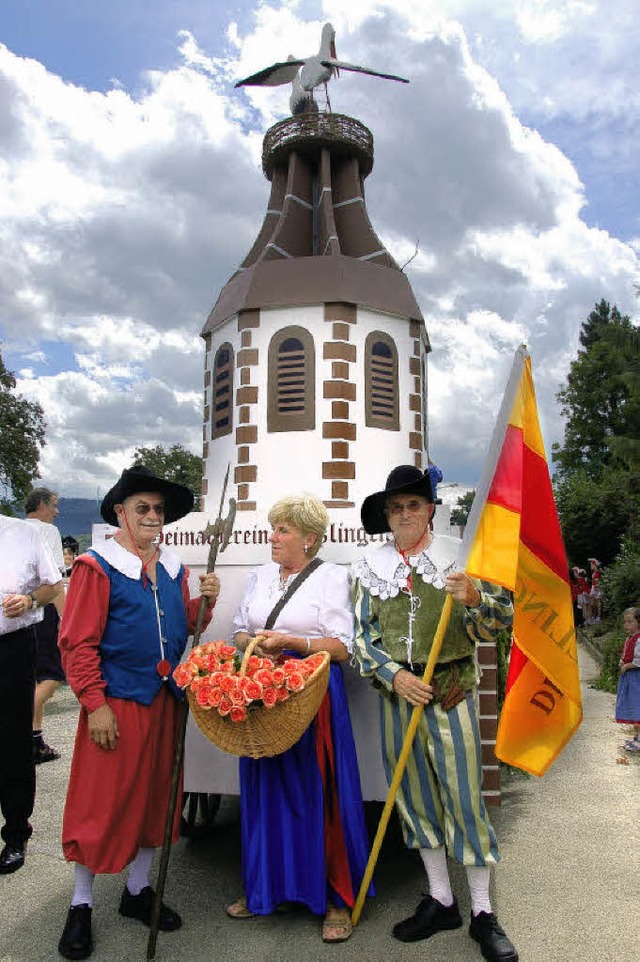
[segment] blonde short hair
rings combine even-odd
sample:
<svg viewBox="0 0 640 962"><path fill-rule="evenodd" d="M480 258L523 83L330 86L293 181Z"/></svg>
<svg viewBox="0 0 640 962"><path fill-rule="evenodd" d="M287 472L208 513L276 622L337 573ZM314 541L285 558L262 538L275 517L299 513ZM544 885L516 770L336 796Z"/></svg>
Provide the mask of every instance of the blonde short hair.
<svg viewBox="0 0 640 962"><path fill-rule="evenodd" d="M268 514L268 520L273 525L280 523L287 523L305 537L311 534L316 535L316 541L309 549L308 554L312 557L320 550L329 522L329 517L325 507L321 501L312 495L305 493L297 495L292 495L281 499L273 505Z"/></svg>

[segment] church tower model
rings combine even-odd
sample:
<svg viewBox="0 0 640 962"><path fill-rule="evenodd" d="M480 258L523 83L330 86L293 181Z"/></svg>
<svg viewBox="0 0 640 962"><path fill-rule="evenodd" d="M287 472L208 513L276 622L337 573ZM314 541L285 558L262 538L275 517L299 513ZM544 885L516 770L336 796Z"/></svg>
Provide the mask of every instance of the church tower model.
<svg viewBox="0 0 640 962"><path fill-rule="evenodd" d="M227 463L232 463L239 512L265 512L278 497L293 490L308 490L323 500L332 518L359 525L359 505L396 463L426 464L426 352L430 349L425 325L407 278L383 246L369 222L363 184L373 165L373 136L363 124L345 115L315 113L287 119L270 128L263 141L263 170L272 185L264 223L249 254L222 291L205 325L204 493L206 510L214 508Z"/></svg>
<svg viewBox="0 0 640 962"><path fill-rule="evenodd" d="M221 292L202 333L205 343L204 468L202 516L212 520L217 514L225 475L229 467L229 495L238 500L233 539L216 564L223 587L209 637L228 637L249 568L270 561L268 510L283 495L308 491L323 500L332 521L321 557L339 563L350 563L360 556L368 541L386 540L386 535L367 538L360 522L360 506L366 495L383 488L388 472L399 463L428 468L427 357L430 347L425 324L407 278L376 235L367 213L363 183L373 167L373 137L362 123L345 115L313 112L289 118L270 127L263 141L262 168L272 187L264 221L251 250ZM387 793L377 747L372 753L371 732L377 729L377 695L351 670L350 696L358 754L372 763L361 767L364 798L384 798ZM478 651L485 673L480 698L486 799L499 801L499 770L493 751L496 726L495 648ZM203 780L202 772L213 768L202 762L204 747L192 732L184 785L192 791L233 791L233 774L222 787ZM439 505L434 521L436 529L449 534L449 508ZM185 544L177 531L174 545Z"/></svg>

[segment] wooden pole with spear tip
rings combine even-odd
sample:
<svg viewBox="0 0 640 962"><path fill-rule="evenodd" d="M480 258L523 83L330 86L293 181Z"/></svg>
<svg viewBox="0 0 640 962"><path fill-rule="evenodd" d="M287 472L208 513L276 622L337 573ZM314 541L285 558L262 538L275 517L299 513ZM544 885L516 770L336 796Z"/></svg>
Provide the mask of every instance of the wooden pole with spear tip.
<svg viewBox="0 0 640 962"><path fill-rule="evenodd" d="M372 848L352 914L352 925L357 925L377 861L397 792L412 748L413 742L424 706L415 706L413 710L402 748L389 789ZM430 684L450 618L453 602L452 596L448 594L445 599L428 660L422 679L425 684Z"/></svg>
<svg viewBox="0 0 640 962"><path fill-rule="evenodd" d="M180 707L178 734L176 744L169 802L165 824L163 844L157 882L147 949L147 962L154 962L161 908L165 885L172 839L174 819L184 755L184 749L189 707L186 697ZM207 574L214 571L218 553L224 551L228 544L233 530L236 506L235 498L229 498L229 510L226 518L222 518L230 468L229 464L225 475L218 515L214 523L209 523L202 534L210 540L210 547L207 564ZM192 648L198 644L203 629L206 606L206 599L203 594L200 600L196 625L193 637Z"/></svg>

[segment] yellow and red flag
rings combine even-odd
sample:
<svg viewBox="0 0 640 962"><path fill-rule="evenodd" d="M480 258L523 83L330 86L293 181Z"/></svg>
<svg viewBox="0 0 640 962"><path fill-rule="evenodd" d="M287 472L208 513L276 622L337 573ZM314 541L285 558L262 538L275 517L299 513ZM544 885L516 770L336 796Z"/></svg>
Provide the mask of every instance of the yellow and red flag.
<svg viewBox="0 0 640 962"><path fill-rule="evenodd" d="M583 719L577 660L577 649L567 561L540 429L529 355L521 346L515 358L482 477L472 507L464 536L460 562L469 575L502 585L514 592L514 635L503 706L496 741L496 753L504 762L541 776L565 746Z"/></svg>

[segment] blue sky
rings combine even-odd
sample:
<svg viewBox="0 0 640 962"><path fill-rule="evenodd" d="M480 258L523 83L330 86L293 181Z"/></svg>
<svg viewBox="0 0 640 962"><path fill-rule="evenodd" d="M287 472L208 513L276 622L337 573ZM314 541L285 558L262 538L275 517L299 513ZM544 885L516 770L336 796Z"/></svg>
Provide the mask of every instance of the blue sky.
<svg viewBox="0 0 640 962"><path fill-rule="evenodd" d="M137 444L186 443L197 452L200 442L202 348L199 331L220 289L245 254L261 222L269 190L258 165L261 139L268 126L287 114L287 88L234 90L233 81L288 55L314 52L324 20L335 25L339 57L412 77L409 88L344 73L332 88L333 109L355 115L373 129L377 163L367 183L369 210L377 230L400 264L421 247L408 272L434 346L430 361L431 452L448 479L474 484L515 346L525 340L531 350L547 447L563 434L555 397L577 348L579 325L602 296L637 317L639 229L637 151L640 97L635 75L640 49L635 0L617 0L615 18L606 0L438 0L370 0L215 4L208 0L5 0L0 7L0 341L5 362L19 377L20 391L44 404L48 425L42 478L70 496L109 484ZM152 428L144 414L151 404L157 412Z"/></svg>

